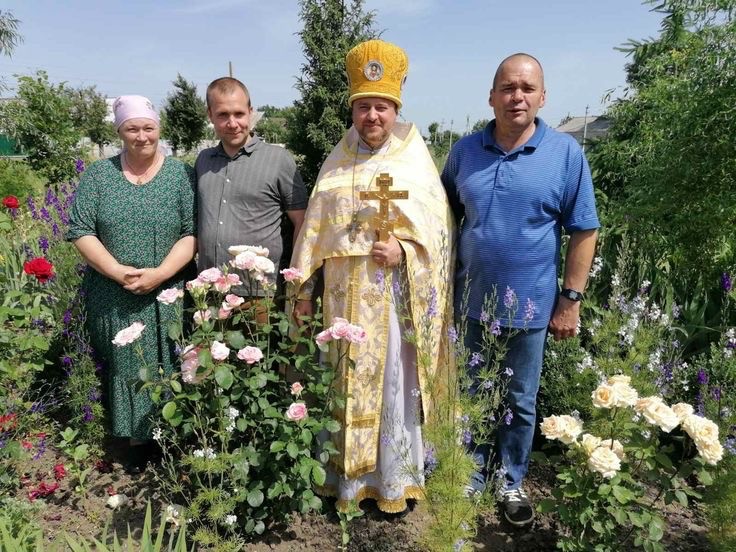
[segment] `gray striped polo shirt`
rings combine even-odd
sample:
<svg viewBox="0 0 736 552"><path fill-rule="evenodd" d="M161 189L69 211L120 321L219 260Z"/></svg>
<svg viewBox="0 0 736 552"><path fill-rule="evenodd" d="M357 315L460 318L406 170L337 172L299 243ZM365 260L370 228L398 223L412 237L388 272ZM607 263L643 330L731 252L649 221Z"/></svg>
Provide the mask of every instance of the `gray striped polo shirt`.
<svg viewBox="0 0 736 552"><path fill-rule="evenodd" d="M226 251L232 245L257 245L269 248L269 256L278 270L287 266L290 260L292 246L293 226L286 215L286 211L306 209L308 199L307 192L292 155L285 148L265 143L255 135L233 158L229 157L221 145L203 150L196 160L198 219L198 271L221 266L234 258ZM234 288L233 292L244 296L255 295L250 286ZM241 280L247 281L245 275L241 272Z"/></svg>

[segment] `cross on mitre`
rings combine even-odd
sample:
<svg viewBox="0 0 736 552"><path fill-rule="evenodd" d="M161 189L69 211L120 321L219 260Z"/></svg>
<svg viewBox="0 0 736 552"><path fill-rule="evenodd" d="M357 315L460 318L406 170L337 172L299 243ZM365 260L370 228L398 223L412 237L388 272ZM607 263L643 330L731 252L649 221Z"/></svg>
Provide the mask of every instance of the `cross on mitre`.
<svg viewBox="0 0 736 552"><path fill-rule="evenodd" d="M408 190L401 190L389 191L389 187L393 185L393 178L387 173L381 173L376 179L376 184L379 191L360 191L360 200L379 200L379 210L376 219L378 230L379 241L385 242L389 239L389 234L393 229L393 223L389 219L389 200L408 199Z"/></svg>

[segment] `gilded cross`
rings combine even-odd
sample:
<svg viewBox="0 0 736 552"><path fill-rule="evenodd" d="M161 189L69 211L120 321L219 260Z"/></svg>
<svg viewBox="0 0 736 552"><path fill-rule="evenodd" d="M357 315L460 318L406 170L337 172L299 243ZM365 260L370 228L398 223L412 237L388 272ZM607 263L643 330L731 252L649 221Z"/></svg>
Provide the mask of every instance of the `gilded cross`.
<svg viewBox="0 0 736 552"><path fill-rule="evenodd" d="M388 173L381 173L376 179L376 184L379 191L360 191L360 200L379 200L379 210L376 218L378 229L379 241L385 242L389 239L389 234L393 229L393 223L389 219L389 200L408 199L408 190L399 190L389 191L389 187L393 185L393 180Z"/></svg>

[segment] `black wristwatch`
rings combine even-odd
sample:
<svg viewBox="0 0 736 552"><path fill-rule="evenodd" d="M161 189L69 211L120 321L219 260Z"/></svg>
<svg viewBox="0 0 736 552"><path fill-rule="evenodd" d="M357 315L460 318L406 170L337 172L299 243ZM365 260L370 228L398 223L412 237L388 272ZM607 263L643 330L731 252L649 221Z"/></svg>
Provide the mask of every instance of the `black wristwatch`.
<svg viewBox="0 0 736 552"><path fill-rule="evenodd" d="M581 301L583 298L583 293L573 289L569 288L563 288L560 293L561 296L566 298L572 301Z"/></svg>

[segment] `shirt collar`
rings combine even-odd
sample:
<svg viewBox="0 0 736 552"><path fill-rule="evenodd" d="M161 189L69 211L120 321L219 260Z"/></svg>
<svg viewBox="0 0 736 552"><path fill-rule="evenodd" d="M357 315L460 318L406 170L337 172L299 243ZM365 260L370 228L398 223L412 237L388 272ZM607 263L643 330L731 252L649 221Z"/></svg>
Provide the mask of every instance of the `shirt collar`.
<svg viewBox="0 0 736 552"><path fill-rule="evenodd" d="M517 151L529 149L533 151L538 147L546 131L547 125L541 118L535 116L535 132L527 142L513 151ZM496 123L495 119L488 123L483 132L482 139L482 146L486 149L494 149L500 152L504 151L498 144L495 139L494 134ZM509 154L512 152L504 152Z"/></svg>
<svg viewBox="0 0 736 552"><path fill-rule="evenodd" d="M231 160L235 160L243 155L250 155L254 151L261 141L260 137L254 134L253 134L251 139L243 146L238 151L233 157L229 156L225 151L222 142L218 143L212 154L213 157L218 156L226 157Z"/></svg>

